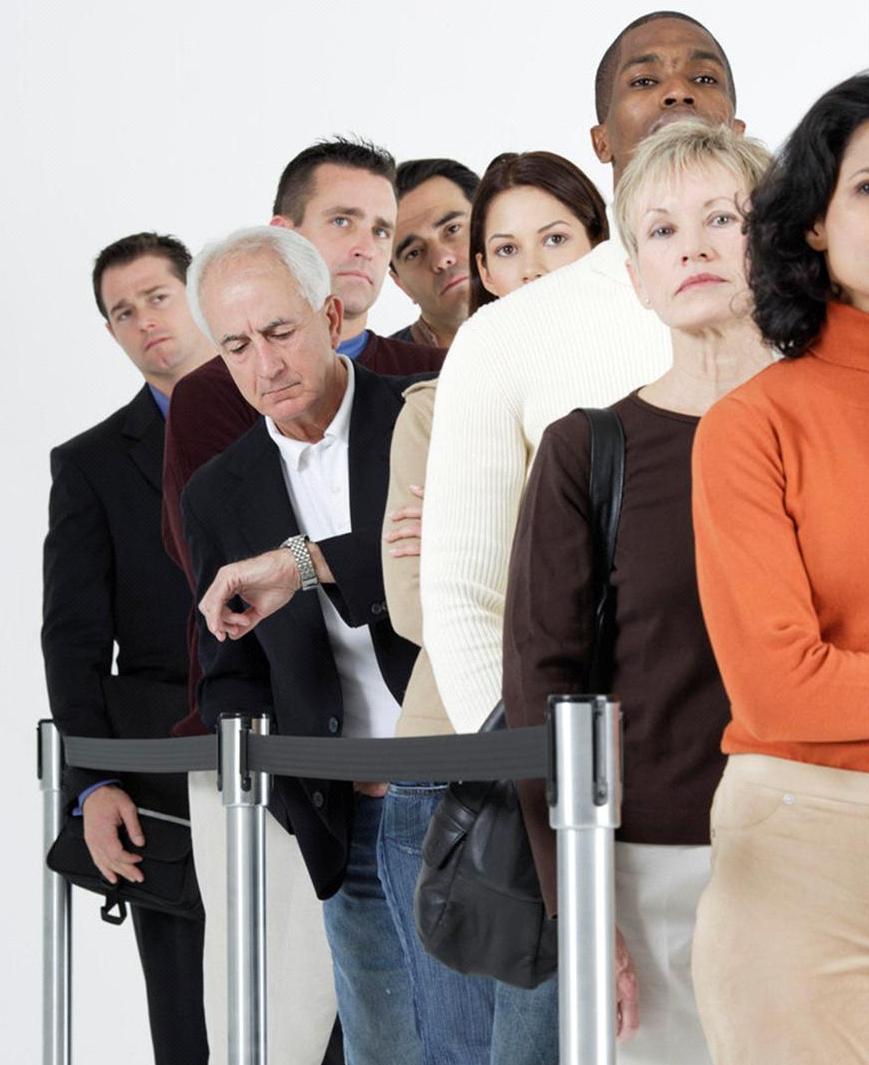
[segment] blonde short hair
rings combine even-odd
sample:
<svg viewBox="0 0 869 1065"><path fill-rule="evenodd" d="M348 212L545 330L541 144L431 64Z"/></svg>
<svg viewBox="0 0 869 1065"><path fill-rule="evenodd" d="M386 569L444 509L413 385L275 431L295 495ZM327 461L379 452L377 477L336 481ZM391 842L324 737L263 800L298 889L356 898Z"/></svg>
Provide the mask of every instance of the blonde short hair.
<svg viewBox="0 0 869 1065"><path fill-rule="evenodd" d="M626 249L632 258L637 254L637 239L632 217L640 192L651 184L664 183L680 172L718 165L725 167L743 180L749 193L755 188L773 160L770 151L758 140L742 136L726 125L713 126L692 118L667 125L642 141L624 172L616 188L614 208L617 226Z"/></svg>

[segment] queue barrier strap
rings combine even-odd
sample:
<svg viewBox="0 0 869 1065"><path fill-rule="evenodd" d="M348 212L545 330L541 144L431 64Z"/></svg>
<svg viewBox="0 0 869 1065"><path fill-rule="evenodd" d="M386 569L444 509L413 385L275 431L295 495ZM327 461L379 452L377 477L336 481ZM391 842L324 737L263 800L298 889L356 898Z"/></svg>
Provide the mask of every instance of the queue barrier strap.
<svg viewBox="0 0 869 1065"><path fill-rule="evenodd" d="M265 827L270 777L280 775L316 779L370 781L401 780L443 781L547 778L551 825L558 839L559 1065L616 1065L614 834L621 820L620 706L603 695L550 696L551 725L455 736L361 739L269 735L269 717L241 714L222 715L218 735L151 740L61 737L51 720L39 723L39 775L44 807L43 844L46 853L60 828L65 806L61 781L63 764L115 773L126 771L174 773L216 769L226 815L227 847L227 1065L266 1065L266 948ZM70 984L71 969L69 884L43 867L43 1065L71 1065Z"/></svg>
<svg viewBox="0 0 869 1065"><path fill-rule="evenodd" d="M464 735L378 739L320 738L248 734L247 743L247 767L250 771L315 779L357 781L411 780L444 781L464 780L475 781L544 778L547 774L547 729L543 726ZM217 736L135 740L77 737L64 738L65 763L73 767L116 771L175 772L217 769L218 759Z"/></svg>

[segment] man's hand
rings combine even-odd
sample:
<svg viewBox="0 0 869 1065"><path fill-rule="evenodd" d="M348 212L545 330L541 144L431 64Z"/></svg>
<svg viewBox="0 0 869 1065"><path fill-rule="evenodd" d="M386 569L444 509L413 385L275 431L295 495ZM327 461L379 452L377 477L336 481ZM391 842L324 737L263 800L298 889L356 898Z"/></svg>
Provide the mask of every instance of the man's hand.
<svg viewBox="0 0 869 1065"><path fill-rule="evenodd" d="M353 791L370 797L380 798L384 797L388 789L388 783L362 782L354 782L353 787Z"/></svg>
<svg viewBox="0 0 869 1065"><path fill-rule="evenodd" d="M636 975L632 959L620 930L616 927L616 977L617 1037L620 1042L625 1042L634 1036L639 1026L638 999Z"/></svg>
<svg viewBox="0 0 869 1065"><path fill-rule="evenodd" d="M121 789L111 785L104 785L91 793L85 800L83 807L84 837L93 861L104 878L115 885L118 875L131 882L141 883L145 878L137 866L142 860L141 856L124 850L118 832L119 826L124 825L132 843L138 846L144 845L145 841L134 801Z"/></svg>
<svg viewBox="0 0 869 1065"><path fill-rule="evenodd" d="M225 638L238 639L250 631L261 621L288 603L301 586L301 581L295 561L290 551L280 548L256 557L221 567L198 606L210 631L221 643ZM238 595L248 604L246 611L236 612L229 609L228 602Z"/></svg>
<svg viewBox="0 0 869 1065"><path fill-rule="evenodd" d="M420 556L421 540L421 527L422 509L421 505L405 507L390 513L387 517L399 527L391 531L383 537L386 542L394 545L389 552L392 557ZM412 494L422 500L424 495L422 487L410 484L409 488Z"/></svg>

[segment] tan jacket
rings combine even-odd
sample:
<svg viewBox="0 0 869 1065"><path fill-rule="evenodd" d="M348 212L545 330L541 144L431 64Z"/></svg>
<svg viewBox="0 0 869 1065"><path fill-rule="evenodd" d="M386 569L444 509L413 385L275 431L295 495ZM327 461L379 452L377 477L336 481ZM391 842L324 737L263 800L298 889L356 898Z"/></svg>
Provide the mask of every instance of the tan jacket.
<svg viewBox="0 0 869 1065"><path fill-rule="evenodd" d="M411 484L424 486L436 386L435 380L414 384L404 393L405 405L396 422L391 445L389 486L384 523L384 534L394 528L388 514L403 507L418 505L419 501L408 489ZM398 634L422 647L422 618L419 591L419 556L394 558L389 552L390 545L383 542L382 549L384 585L392 626ZM453 729L446 714L436 686L428 655L423 647L418 657L408 684L396 733L397 737L453 733Z"/></svg>

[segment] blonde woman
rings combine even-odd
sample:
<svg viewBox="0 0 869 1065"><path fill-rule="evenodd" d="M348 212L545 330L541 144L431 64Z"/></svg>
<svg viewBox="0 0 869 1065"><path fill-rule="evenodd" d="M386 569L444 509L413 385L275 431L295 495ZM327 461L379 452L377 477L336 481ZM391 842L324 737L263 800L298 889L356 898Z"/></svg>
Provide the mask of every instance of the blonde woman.
<svg viewBox="0 0 869 1065"><path fill-rule="evenodd" d="M766 149L726 128L679 121L643 140L616 189L616 217L629 258L628 269L640 301L671 329L674 362L661 377L614 404L626 441L624 492L613 573L616 619L609 689L620 694L625 723L624 799L616 849L617 920L636 968L639 1022L636 1038L621 1048L619 1061L649 1065L699 1065L709 1060L692 996L690 953L696 903L709 875L708 812L723 765L718 743L728 704L702 622L696 583L691 516L691 450L698 421L714 401L770 363L772 357L751 320L742 227L744 207L770 161ZM524 498L511 559L504 632L504 696L511 725L541 724L549 694L587 691L593 632L593 565L588 512L589 440L587 419L577 410L552 424L543 435ZM556 910L555 841L548 824L542 782L524 782L519 789L541 883L550 912Z"/></svg>

